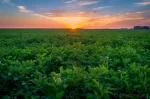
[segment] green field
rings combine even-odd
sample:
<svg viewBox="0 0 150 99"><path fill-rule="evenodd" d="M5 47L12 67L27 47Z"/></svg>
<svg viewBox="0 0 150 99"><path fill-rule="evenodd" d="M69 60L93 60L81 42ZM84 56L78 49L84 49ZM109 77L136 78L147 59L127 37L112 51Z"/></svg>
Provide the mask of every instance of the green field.
<svg viewBox="0 0 150 99"><path fill-rule="evenodd" d="M56 29L0 29L0 98L5 99L104 99L119 98L130 99L149 98L150 92L150 30L86 30L82 29L78 30Z"/></svg>

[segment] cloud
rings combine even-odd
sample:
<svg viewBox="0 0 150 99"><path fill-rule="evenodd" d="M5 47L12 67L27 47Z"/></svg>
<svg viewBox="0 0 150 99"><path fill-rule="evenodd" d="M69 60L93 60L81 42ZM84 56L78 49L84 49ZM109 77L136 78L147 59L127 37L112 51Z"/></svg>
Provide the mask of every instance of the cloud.
<svg viewBox="0 0 150 99"><path fill-rule="evenodd" d="M105 28L112 24L115 26L115 25L119 27L119 25L117 24L126 23L126 27L128 25L131 27L130 23L134 22L133 23L132 25L135 26L133 25L136 21L136 23L140 22L142 23L146 22L145 23L150 21L150 15L145 15L148 13L150 13L150 10L142 10L144 11L130 12L122 14L116 15L112 16L114 15L99 15L89 18L91 19L86 22L89 24L84 27L91 27L91 29L93 25L93 28L98 28L102 27L100 28ZM122 27L121 25L120 27Z"/></svg>
<svg viewBox="0 0 150 99"><path fill-rule="evenodd" d="M52 13L47 12L49 13L44 13L41 15L48 17L52 17L57 16Z"/></svg>
<svg viewBox="0 0 150 99"><path fill-rule="evenodd" d="M59 22L63 24L67 24L65 25L68 27L73 27L77 26L84 27L91 27L91 28L93 27L91 26L99 28L98 27L104 28L102 27L107 27L107 25L117 23L133 21L138 21L142 22L146 20L149 20L150 16L144 14L150 13L150 10L143 10L135 12L130 12L122 14L114 15L101 15L97 14L94 10L89 12L89 11L72 12L68 12L64 11L64 12L61 10L54 10L54 11L43 13L42 15L57 22ZM106 8L108 7L105 7L101 8L97 8L97 10L100 9ZM67 26L68 25L70 24L70 26Z"/></svg>
<svg viewBox="0 0 150 99"><path fill-rule="evenodd" d="M150 10L144 10L140 11L134 12L123 13L125 14L120 14L116 16L115 15L116 19L119 19L116 21L120 21L131 20L144 20L148 19L149 15L146 15L146 13L150 13Z"/></svg>
<svg viewBox="0 0 150 99"><path fill-rule="evenodd" d="M3 3L6 3L12 6L14 6L18 8L20 12L29 13L32 15L36 16L43 17L43 15L35 13L33 12L35 11L28 10L25 6L21 6L15 5L15 4L10 1L12 0L2 0Z"/></svg>
<svg viewBox="0 0 150 99"><path fill-rule="evenodd" d="M21 6L15 5L15 4L10 1L12 0L2 0L3 3L6 3L12 6L14 6L18 8L20 12L29 13L32 15L41 17L42 19L43 15L35 13L33 12L35 11L28 10L25 6Z"/></svg>
<svg viewBox="0 0 150 99"><path fill-rule="evenodd" d="M64 3L72 3L78 1L76 0L69 0Z"/></svg>
<svg viewBox="0 0 150 99"><path fill-rule="evenodd" d="M126 13L126 15L132 15L137 14L141 14L145 13L150 12L150 10L141 10L143 11L131 12Z"/></svg>
<svg viewBox="0 0 150 99"><path fill-rule="evenodd" d="M145 19L144 13L149 12L150 10L142 10L144 11L131 12L130 12L116 16L115 17L117 21L121 21L130 20L140 20Z"/></svg>
<svg viewBox="0 0 150 99"><path fill-rule="evenodd" d="M99 10L112 7L113 6L103 6L105 7L101 7L93 8L93 10Z"/></svg>
<svg viewBox="0 0 150 99"><path fill-rule="evenodd" d="M17 6L20 12L24 12L27 13L34 12L25 8L27 7L24 6Z"/></svg>
<svg viewBox="0 0 150 99"><path fill-rule="evenodd" d="M6 3L12 6L16 6L10 1L12 0L4 0L1 2Z"/></svg>
<svg viewBox="0 0 150 99"><path fill-rule="evenodd" d="M89 21L89 19L90 21L92 17L96 16L96 12L94 11L89 11L91 12L87 11L89 12L84 11L72 12L68 12L60 10L52 10L54 11L43 13L42 15L52 20L61 23L59 24L64 24L65 26L70 28L70 27L74 28L81 27L88 23Z"/></svg>
<svg viewBox="0 0 150 99"><path fill-rule="evenodd" d="M77 4L80 6L86 6L98 3L101 1L96 1L92 0L94 1L82 1Z"/></svg>
<svg viewBox="0 0 150 99"><path fill-rule="evenodd" d="M150 1L146 1L144 2L134 3L137 5L143 6L150 5Z"/></svg>
<svg viewBox="0 0 150 99"><path fill-rule="evenodd" d="M96 16L96 11L91 11L85 12L87 11L73 12L68 12L60 10L52 10L54 11L43 13L42 15L49 17L87 17Z"/></svg>
<svg viewBox="0 0 150 99"><path fill-rule="evenodd" d="M41 14L36 13L33 11L29 10L24 6L17 6L17 8L18 8L20 12L26 13L30 13L31 15L41 17L42 18L44 17L47 18Z"/></svg>
<svg viewBox="0 0 150 99"><path fill-rule="evenodd" d="M34 13L33 13L30 15L36 16L41 18L45 17L43 18L48 18L40 14Z"/></svg>

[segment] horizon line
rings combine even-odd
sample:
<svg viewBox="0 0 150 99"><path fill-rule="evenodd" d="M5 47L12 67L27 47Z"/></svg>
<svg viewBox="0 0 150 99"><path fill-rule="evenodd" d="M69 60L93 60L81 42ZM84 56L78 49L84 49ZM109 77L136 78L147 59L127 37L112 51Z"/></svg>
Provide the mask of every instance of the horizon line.
<svg viewBox="0 0 150 99"><path fill-rule="evenodd" d="M16 27L10 27L12 28L8 27L2 27L4 28L0 27L0 29L73 29L71 28L41 28L37 27L39 28L36 27L32 28L28 27L24 27L20 28ZM134 27L132 28L127 28L121 27L123 28L75 28L78 29L134 29Z"/></svg>

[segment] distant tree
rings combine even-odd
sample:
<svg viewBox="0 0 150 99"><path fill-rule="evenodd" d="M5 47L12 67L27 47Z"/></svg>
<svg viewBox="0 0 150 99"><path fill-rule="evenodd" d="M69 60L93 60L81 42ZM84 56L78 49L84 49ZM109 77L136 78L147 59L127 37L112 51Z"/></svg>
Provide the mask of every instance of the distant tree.
<svg viewBox="0 0 150 99"><path fill-rule="evenodd" d="M137 29L150 29L149 26L134 26L135 31Z"/></svg>
<svg viewBox="0 0 150 99"><path fill-rule="evenodd" d="M142 27L138 26L134 26L134 29L140 29Z"/></svg>
<svg viewBox="0 0 150 99"><path fill-rule="evenodd" d="M149 29L149 27L147 26L143 26L143 29Z"/></svg>

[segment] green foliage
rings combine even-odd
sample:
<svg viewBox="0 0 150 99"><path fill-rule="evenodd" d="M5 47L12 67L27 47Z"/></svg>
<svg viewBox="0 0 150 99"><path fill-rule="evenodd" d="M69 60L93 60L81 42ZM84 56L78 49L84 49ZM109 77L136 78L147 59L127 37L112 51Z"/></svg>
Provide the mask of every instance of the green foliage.
<svg viewBox="0 0 150 99"><path fill-rule="evenodd" d="M119 98L114 95L127 94L145 94L149 95L150 89L150 67L150 47L149 49L150 41L150 35L148 30L136 30L138 31L130 30L77 30L76 33L72 33L70 30L64 29L52 29L54 30L46 29L0 29L0 94L0 98L5 99L72 99L104 99ZM132 99L133 97L128 97ZM137 99L140 97L135 97Z"/></svg>

